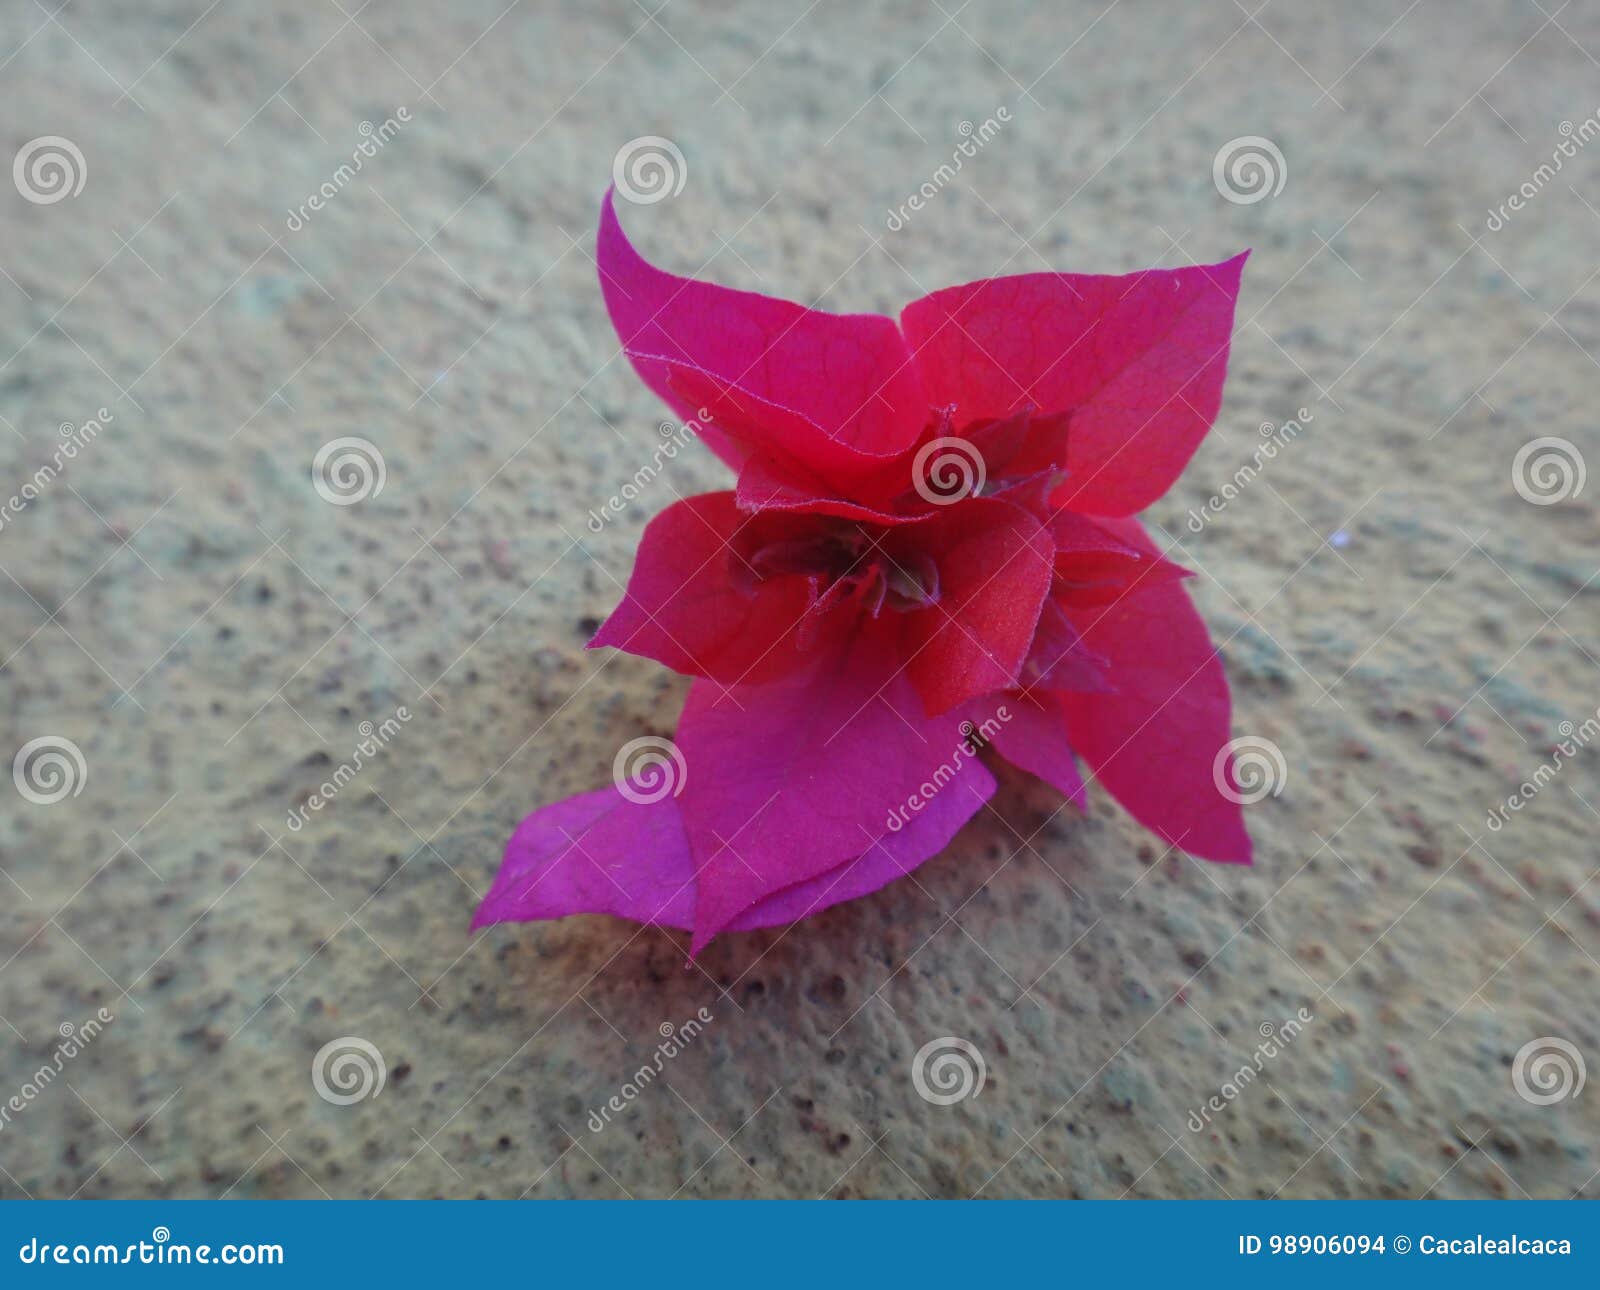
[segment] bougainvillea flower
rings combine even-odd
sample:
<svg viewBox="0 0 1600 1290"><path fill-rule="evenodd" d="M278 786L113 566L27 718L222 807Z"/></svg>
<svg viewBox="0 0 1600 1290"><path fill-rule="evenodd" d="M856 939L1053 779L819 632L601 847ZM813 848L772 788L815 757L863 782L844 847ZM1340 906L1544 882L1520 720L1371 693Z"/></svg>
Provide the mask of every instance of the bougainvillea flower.
<svg viewBox="0 0 1600 1290"><path fill-rule="evenodd" d="M624 351L641 377L736 474L732 489L682 499L647 524L623 599L591 642L650 658L692 678L674 742L645 738L646 762L614 766L614 786L542 807L519 826L474 925L595 911L691 931L693 953L719 933L791 922L883 886L938 853L996 789L985 759L1010 761L1081 804L1079 760L1139 822L1177 849L1212 861L1250 861L1229 754L1230 695L1215 649L1182 584L1188 573L1165 559L1134 515L1170 487L1218 413L1244 254L1217 264L1116 276L1037 273L948 288L909 304L898 317L833 314L673 275L649 265L628 242L607 196L596 247L601 289Z"/></svg>

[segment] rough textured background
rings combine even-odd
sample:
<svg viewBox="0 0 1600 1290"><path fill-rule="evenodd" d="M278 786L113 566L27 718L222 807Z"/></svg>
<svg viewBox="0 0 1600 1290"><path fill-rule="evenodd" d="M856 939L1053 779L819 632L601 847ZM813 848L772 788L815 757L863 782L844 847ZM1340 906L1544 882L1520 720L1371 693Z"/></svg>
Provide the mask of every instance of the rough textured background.
<svg viewBox="0 0 1600 1290"><path fill-rule="evenodd" d="M7 789L0 839L0 1100L55 1058L60 1028L106 1009L116 1019L0 1128L0 1195L1560 1196L1600 1190L1600 1099L1529 1104L1512 1087L1514 1054L1551 1035L1596 1059L1600 757L1582 751L1498 834L1485 819L1600 702L1593 646L1600 546L1593 491L1535 506L1512 486L1518 448L1557 435L1600 468L1593 401L1600 334L1600 142L1544 181L1533 173L1599 106L1600 13L1528 3L1166 4L555 4L75 2L0 12L5 157L41 134L73 139L88 170L78 196L37 206L0 184L0 492L16 491L55 450L60 425L111 412L107 430L0 529L5 756L42 735L71 739L88 765L78 795L44 806ZM684 683L644 661L580 650L617 596L642 525L674 496L721 485L710 455L685 457L598 535L585 521L649 457L662 413L617 355L589 262L598 200L619 146L645 133L671 137L688 160L681 194L622 215L658 263L842 310L885 310L941 284L1046 267L1120 271L1252 248L1224 414L1180 485L1152 511L1226 652L1240 731L1282 748L1287 783L1250 812L1256 868L1212 868L1162 852L1098 790L1085 818L1015 777L947 852L909 880L790 931L726 937L685 971L685 938L594 917L466 934L510 828L535 805L604 782L621 743L672 728ZM387 483L358 506L328 505L309 478L316 449L343 435L380 445ZM1270 136L1288 164L1283 191L1252 205L1224 201L1212 179L1217 150L1241 135ZM937 1107L913 1089L912 1055L941 1035L971 1040L987 1065L981 1096ZM313 1055L346 1034L376 1044L388 1072L381 1094L344 1107L316 1095ZM285 816L399 705L414 717L333 803L292 834ZM701 1006L716 1020L602 1133L584 1121ZM1197 535L1183 520L1302 406L1308 430ZM884 221L999 106L1014 118L902 231ZM1302 1006L1315 1019L1197 1134L1185 1119ZM412 119L298 232L285 221L401 105ZM1536 196L1493 232L1487 214L1528 181Z"/></svg>

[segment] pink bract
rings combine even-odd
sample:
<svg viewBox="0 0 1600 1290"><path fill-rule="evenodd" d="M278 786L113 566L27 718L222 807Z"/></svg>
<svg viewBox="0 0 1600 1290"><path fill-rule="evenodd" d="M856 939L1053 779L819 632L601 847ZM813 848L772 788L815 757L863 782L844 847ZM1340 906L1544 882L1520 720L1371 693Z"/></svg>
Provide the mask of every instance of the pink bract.
<svg viewBox="0 0 1600 1290"><path fill-rule="evenodd" d="M623 600L590 643L644 655L694 679L669 753L649 784L618 770L614 786L542 807L520 825L474 925L598 912L691 931L693 953L719 933L790 922L878 888L934 856L991 797L996 783L980 757L991 750L1082 804L1077 757L1138 821L1176 848L1205 859L1248 863L1252 852L1230 776L1230 694L1217 653L1181 582L1188 573L1164 559L1134 515L1168 490L1218 413L1244 254L1217 264L1121 275L1027 274L942 289L890 317L837 314L676 276L649 265L626 239L607 194L596 250L602 292L626 354L642 378L737 475L733 489L678 501L647 525Z"/></svg>

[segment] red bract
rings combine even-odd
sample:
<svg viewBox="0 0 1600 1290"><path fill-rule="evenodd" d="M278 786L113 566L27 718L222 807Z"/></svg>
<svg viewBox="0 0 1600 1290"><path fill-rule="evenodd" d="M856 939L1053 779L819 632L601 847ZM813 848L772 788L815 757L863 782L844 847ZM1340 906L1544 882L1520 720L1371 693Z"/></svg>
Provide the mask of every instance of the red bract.
<svg viewBox="0 0 1600 1290"><path fill-rule="evenodd" d="M1169 488L1219 410L1243 254L1220 264L1122 275L1029 274L949 288L910 304L898 318L833 314L671 275L648 265L627 241L607 196L597 244L601 288L626 353L642 377L738 475L735 489L681 500L647 525L624 599L591 642L649 657L693 678L676 737L652 772L633 776L620 758L613 787L542 808L519 827L474 925L598 911L692 930L694 952L719 932L788 922L881 886L933 856L990 797L996 783L978 755L985 746L1081 802L1074 752L1138 820L1175 847L1205 859L1249 862L1227 751L1231 703L1222 667L1180 580L1132 515Z"/></svg>

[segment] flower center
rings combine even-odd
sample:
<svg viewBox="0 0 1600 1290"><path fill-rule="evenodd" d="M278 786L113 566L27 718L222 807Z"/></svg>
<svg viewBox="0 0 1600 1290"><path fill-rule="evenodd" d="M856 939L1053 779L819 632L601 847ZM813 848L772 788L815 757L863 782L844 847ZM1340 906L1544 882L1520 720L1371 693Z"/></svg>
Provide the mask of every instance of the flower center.
<svg viewBox="0 0 1600 1290"><path fill-rule="evenodd" d="M832 521L813 533L755 542L753 549L738 562L740 579L752 585L774 577L800 575L816 580L818 610L853 602L877 618L885 608L897 612L910 612L937 603L940 595L938 565L928 554L891 555L881 542L883 530L845 521Z"/></svg>

